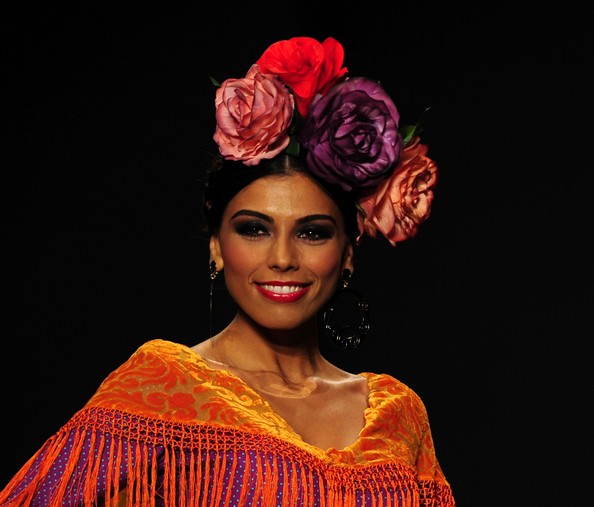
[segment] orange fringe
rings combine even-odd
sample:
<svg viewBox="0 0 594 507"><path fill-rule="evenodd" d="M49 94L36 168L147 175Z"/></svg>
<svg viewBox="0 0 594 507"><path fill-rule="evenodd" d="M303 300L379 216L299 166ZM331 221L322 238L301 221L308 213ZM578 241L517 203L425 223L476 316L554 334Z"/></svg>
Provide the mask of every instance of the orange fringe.
<svg viewBox="0 0 594 507"><path fill-rule="evenodd" d="M29 506L36 497L51 469L69 441L72 446L60 477L43 505L51 507L68 505L69 499L82 499L84 506L130 507L162 505L184 507L247 505L252 493L251 505L278 505L277 493L282 493L283 504L323 507L342 507L355 506L359 495L360 505L371 507L456 507L449 484L429 480L417 481L413 470L401 464L365 465L332 464L280 439L267 435L203 424L190 424L133 416L121 411L93 407L81 410L26 463L0 494L0 507ZM228 478L234 479L238 471L239 456L244 454L245 462L239 498L233 498ZM106 474L104 491L100 491L101 477ZM128 469L125 476L119 475L123 465ZM109 444L104 435L109 435Z"/></svg>

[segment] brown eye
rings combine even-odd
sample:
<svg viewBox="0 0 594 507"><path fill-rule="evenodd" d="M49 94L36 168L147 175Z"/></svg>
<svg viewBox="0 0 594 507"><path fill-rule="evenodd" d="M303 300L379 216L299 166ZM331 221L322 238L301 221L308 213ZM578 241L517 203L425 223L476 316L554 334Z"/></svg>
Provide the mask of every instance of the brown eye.
<svg viewBox="0 0 594 507"><path fill-rule="evenodd" d="M239 235L244 236L250 238L255 238L267 235L269 234L268 227L264 224L258 221L247 221L236 224L235 230Z"/></svg>
<svg viewBox="0 0 594 507"><path fill-rule="evenodd" d="M329 239L334 236L334 232L331 228L324 226L311 224L313 225L308 225L300 230L298 234L298 237L312 242L316 242L324 240Z"/></svg>

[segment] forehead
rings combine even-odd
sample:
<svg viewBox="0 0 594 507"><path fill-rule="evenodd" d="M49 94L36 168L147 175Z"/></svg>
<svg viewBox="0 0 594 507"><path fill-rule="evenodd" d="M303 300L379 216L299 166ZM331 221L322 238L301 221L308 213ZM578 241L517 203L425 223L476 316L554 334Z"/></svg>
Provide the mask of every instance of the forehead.
<svg viewBox="0 0 594 507"><path fill-rule="evenodd" d="M271 215L292 216L304 216L314 214L328 214L342 219L341 214L336 204L316 182L306 175L299 173L294 173L289 175L273 175L259 178L243 189L229 202L225 214L232 213L240 209L248 209L260 211Z"/></svg>

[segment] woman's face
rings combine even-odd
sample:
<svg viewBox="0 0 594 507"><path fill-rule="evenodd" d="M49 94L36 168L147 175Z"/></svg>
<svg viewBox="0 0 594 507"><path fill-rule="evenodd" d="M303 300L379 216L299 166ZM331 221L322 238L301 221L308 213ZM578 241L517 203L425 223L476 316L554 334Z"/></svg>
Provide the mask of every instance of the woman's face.
<svg viewBox="0 0 594 507"><path fill-rule="evenodd" d="M343 269L352 269L353 248L346 235L342 214L332 199L309 177L300 173L289 175L262 177L241 190L228 204L223 215L219 232L210 241L211 258L216 261L217 269L223 269L226 285L231 295L243 312L260 325L269 329L286 330L297 328L315 316L332 295Z"/></svg>

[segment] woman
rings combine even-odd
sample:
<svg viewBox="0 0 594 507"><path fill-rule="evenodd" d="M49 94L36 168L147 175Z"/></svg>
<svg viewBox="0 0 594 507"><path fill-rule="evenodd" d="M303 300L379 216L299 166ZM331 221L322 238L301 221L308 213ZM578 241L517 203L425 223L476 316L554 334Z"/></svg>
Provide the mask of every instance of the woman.
<svg viewBox="0 0 594 507"><path fill-rule="evenodd" d="M429 212L436 169L414 131L408 136L398 130L398 111L377 81L346 77L341 45L331 37L322 42L301 36L271 45L243 79L227 79L216 91L217 124L214 137L221 155L208 175L204 207L210 238L211 280L221 275L238 308L235 318L221 332L192 347L163 340L148 341L106 378L90 401L41 447L0 494L0 505L136 505L197 506L202 505L317 506L455 506L452 491L437 461L425 406L415 392L388 374L349 373L326 361L318 347L317 316L324 313L326 331L339 346L354 347L369 329L365 301L361 299L359 325L337 330L331 315L353 271L353 253L363 234L383 234L393 245L412 236Z"/></svg>

